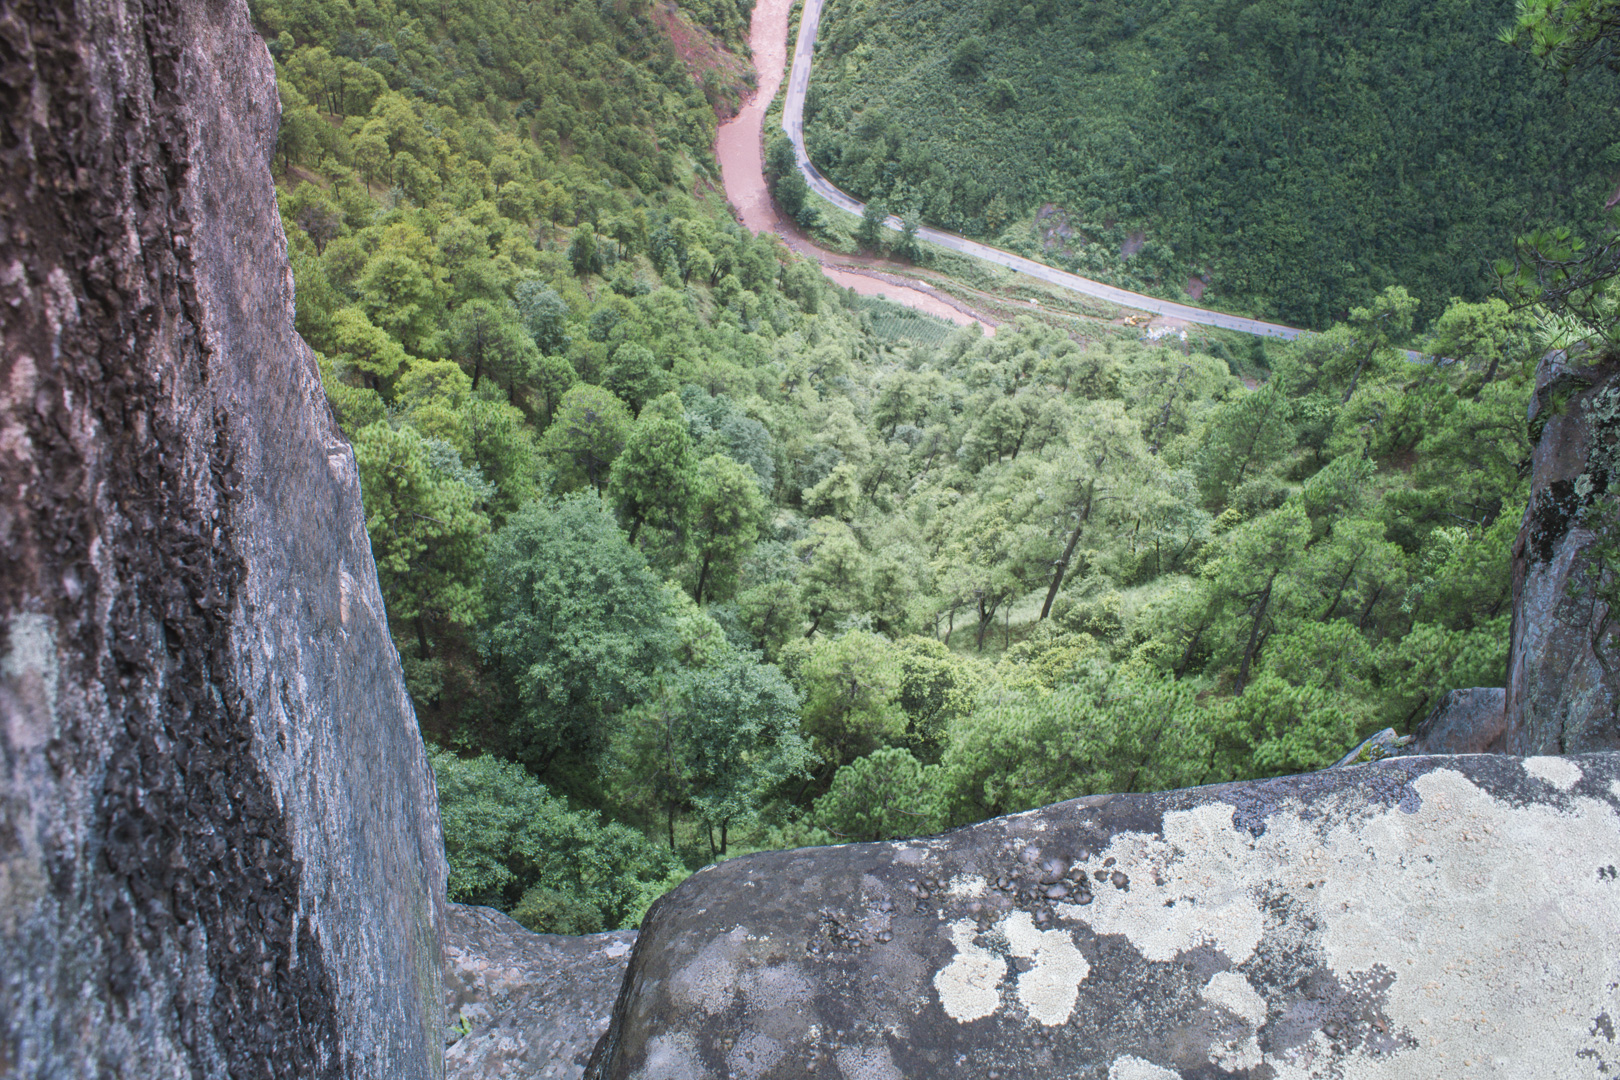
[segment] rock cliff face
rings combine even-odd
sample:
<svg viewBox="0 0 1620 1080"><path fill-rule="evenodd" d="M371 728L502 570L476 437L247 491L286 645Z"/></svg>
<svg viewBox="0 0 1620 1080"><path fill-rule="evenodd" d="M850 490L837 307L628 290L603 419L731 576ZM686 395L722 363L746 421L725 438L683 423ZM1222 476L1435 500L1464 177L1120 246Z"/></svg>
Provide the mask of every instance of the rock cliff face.
<svg viewBox="0 0 1620 1080"><path fill-rule="evenodd" d="M1589 364L1554 354L1542 362L1528 416L1533 430L1540 428L1534 453L1531 497L1513 554L1514 611L1507 693L1507 752L1525 754L1568 753L1620 749L1620 582L1620 360Z"/></svg>
<svg viewBox="0 0 1620 1080"><path fill-rule="evenodd" d="M1599 1078L1620 1067L1615 959L1620 950L1620 754L1519 759L1498 755L1402 758L1300 777L1178 792L1082 799L920 840L760 854L706 869L654 906L642 928L611 1028L586 1075L607 1080L822 1080L1005 1080L1079 1076L1091 1080L1281 1080L1488 1076L1511 1080Z"/></svg>
<svg viewBox="0 0 1620 1080"><path fill-rule="evenodd" d="M433 783L383 619L352 456L330 417L310 352L292 330L292 286L268 168L279 113L271 63L239 0L0 0L0 895L0 1075L30 1077L433 1077L442 1074L439 939L445 881Z"/></svg>

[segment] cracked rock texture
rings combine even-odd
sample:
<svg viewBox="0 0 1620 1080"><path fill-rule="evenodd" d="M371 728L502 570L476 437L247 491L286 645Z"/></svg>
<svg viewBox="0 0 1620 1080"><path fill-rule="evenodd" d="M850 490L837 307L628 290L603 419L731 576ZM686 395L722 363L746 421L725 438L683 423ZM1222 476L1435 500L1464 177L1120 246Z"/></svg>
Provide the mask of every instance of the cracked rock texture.
<svg viewBox="0 0 1620 1080"><path fill-rule="evenodd" d="M1611 1075L1620 1065L1614 1018L1620 1015L1620 754L1573 757L1407 757L1298 777L1175 792L1080 799L922 840L757 854L701 871L655 905L643 926L609 1032L586 1073L596 1080L791 1080L1084 1078L1088 1080L1307 1080L1389 1080L1461 1076L1561 1080Z"/></svg>
<svg viewBox="0 0 1620 1080"><path fill-rule="evenodd" d="M445 956L446 1014L452 1042L446 1052L446 1080L484 1080L496 1077L521 1077L536 1080L578 1080L596 1043L606 1031L637 932L621 931L584 936L536 935L495 909L449 904Z"/></svg>
<svg viewBox="0 0 1620 1080"><path fill-rule="evenodd" d="M1620 407L1620 362L1612 359L1594 364L1552 353L1541 362L1528 418L1536 438L1530 500L1512 556L1513 616L1506 708L1508 753L1551 754L1620 749L1620 613L1615 610L1620 587Z"/></svg>
<svg viewBox="0 0 1620 1080"><path fill-rule="evenodd" d="M352 454L332 421L310 351L292 330L292 284L268 166L279 116L271 61L240 0L0 0L0 777L0 1075L27 1077L368 1077L409 1080L442 1076L443 999L439 940L445 877L433 782L383 619Z"/></svg>

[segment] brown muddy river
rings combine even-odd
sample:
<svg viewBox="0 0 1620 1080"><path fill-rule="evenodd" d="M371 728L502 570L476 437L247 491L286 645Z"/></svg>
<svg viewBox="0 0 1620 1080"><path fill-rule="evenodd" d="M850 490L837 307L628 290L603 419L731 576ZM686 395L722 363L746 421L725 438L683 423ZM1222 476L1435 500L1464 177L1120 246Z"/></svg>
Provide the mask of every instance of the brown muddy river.
<svg viewBox="0 0 1620 1080"><path fill-rule="evenodd" d="M770 232L783 236L793 249L816 260L830 280L863 296L879 296L963 326L978 322L989 334L993 328L943 300L920 290L893 284L828 264L850 260L815 246L780 214L769 194L763 171L763 128L765 113L781 86L787 63L787 37L792 0L758 0L752 14L750 42L756 68L757 90L735 117L718 127L715 150L727 196L744 226L757 233Z"/></svg>

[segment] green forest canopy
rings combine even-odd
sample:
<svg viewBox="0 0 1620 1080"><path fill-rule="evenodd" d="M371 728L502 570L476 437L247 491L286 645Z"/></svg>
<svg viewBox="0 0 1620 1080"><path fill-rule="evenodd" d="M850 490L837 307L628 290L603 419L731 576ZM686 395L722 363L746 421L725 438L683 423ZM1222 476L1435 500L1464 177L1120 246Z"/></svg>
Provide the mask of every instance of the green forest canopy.
<svg viewBox="0 0 1620 1080"><path fill-rule="evenodd" d="M1263 0L1108 2L1101 0L831 0L823 17L806 119L810 156L841 188L948 229L990 239L1071 270L1180 299L1191 278L1207 278L1206 303L1321 330L1390 285L1402 285L1424 301L1423 321L1438 315L1449 297L1480 301L1491 287L1488 269L1532 223L1593 219L1620 163L1620 118L1603 72L1574 72L1567 81L1496 39L1515 12L1514 0Z"/></svg>
<svg viewBox="0 0 1620 1080"><path fill-rule="evenodd" d="M537 929L575 932L637 923L648 902L695 866L738 849L915 834L1087 793L1160 788L1321 768L1372 729L1410 729L1447 688L1502 683L1510 606L1507 557L1526 490L1523 409L1538 343L1532 327L1498 300L1426 309L1399 287L1379 292L1328 331L1271 354L1271 378L1253 389L1233 374L1235 338L1152 341L1103 323L1084 334L1026 319L989 338L898 317L831 286L814 266L737 227L717 190L709 146L726 87L705 86L676 59L646 6L577 0L366 3L262 0L254 13L275 45L285 116L275 171L298 289L298 320L356 456L388 616L439 778L453 900L496 904ZM1421 313L1447 366L1410 365L1398 351ZM687 14L739 48L742 13L718 1Z"/></svg>

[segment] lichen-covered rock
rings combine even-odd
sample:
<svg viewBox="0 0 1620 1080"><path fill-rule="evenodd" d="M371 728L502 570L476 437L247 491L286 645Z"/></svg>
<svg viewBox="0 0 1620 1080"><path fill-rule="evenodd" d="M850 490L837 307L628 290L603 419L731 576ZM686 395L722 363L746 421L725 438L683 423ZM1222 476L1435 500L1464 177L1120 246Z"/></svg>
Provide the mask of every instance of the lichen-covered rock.
<svg viewBox="0 0 1620 1080"><path fill-rule="evenodd" d="M1366 738L1329 768L1342 768L1364 764L1394 756L1408 756L1414 753L1415 736L1401 736L1392 728L1385 728Z"/></svg>
<svg viewBox="0 0 1620 1080"><path fill-rule="evenodd" d="M445 876L433 783L382 614L352 454L331 419L311 353L293 331L293 289L268 166L279 117L272 63L240 0L0 0L0 808L0 1075L27 1077L369 1077L416 1080L442 1074L442 992L439 937Z"/></svg>
<svg viewBox="0 0 1620 1080"><path fill-rule="evenodd" d="M1241 1076L1257 1080L1394 1080L1414 1077L1595 1078L1620 1069L1613 1029L1620 1010L1614 959L1620 949L1620 754L1562 758L1414 757L1298 777L1177 792L1082 799L920 840L752 855L702 871L653 907L643 927L609 1033L587 1074L606 1080L847 1078L1171 1080Z"/></svg>
<svg viewBox="0 0 1620 1080"><path fill-rule="evenodd" d="M445 939L446 1018L450 1026L446 1063L446 1080L491 1080L498 1077L522 1077L537 1080L578 1080L588 1058L607 1027L637 933L631 930L583 936L537 935L494 909L450 904Z"/></svg>
<svg viewBox="0 0 1620 1080"><path fill-rule="evenodd" d="M1528 417L1537 441L1533 459L1531 497L1513 553L1513 620L1507 689L1505 746L1509 753L1535 754L1576 753L1620 748L1620 613L1615 610L1620 588L1620 487L1615 484L1620 462L1620 362L1583 363L1555 352L1541 362Z"/></svg>

